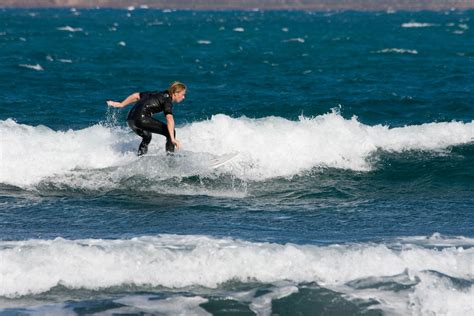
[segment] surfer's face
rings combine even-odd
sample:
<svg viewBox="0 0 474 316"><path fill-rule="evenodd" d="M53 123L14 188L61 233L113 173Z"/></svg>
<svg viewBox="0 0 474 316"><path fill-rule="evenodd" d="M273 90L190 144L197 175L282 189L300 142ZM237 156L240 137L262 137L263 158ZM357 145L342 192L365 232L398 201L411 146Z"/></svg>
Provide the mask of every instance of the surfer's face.
<svg viewBox="0 0 474 316"><path fill-rule="evenodd" d="M179 103L185 99L185 96L186 90L184 90L177 92L173 93L172 98L173 101L177 103Z"/></svg>

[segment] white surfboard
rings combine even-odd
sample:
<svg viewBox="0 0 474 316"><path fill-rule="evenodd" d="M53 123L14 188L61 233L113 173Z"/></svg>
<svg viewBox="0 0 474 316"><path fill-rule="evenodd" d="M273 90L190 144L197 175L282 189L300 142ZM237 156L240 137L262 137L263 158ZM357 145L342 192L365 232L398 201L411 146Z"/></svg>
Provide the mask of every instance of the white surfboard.
<svg viewBox="0 0 474 316"><path fill-rule="evenodd" d="M138 158L143 161L149 160L153 161L158 158L164 162L170 162L175 167L182 165L193 165L196 167L215 169L225 165L231 162L239 156L239 153L230 153L218 156L213 157L209 154L197 153L184 151L180 151L171 155L161 154L147 154Z"/></svg>
<svg viewBox="0 0 474 316"><path fill-rule="evenodd" d="M231 162L238 157L239 154L237 153L228 153L230 154L225 154L221 156L211 159L210 164L211 169L215 169L227 164Z"/></svg>

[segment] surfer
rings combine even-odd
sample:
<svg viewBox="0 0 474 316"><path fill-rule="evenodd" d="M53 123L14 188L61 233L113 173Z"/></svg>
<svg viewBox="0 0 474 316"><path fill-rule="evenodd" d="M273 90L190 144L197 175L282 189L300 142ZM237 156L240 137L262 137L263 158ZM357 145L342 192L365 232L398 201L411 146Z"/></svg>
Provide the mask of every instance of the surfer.
<svg viewBox="0 0 474 316"><path fill-rule="evenodd" d="M139 146L138 151L138 157L147 153L149 144L152 138L152 133L160 134L166 137L166 152L174 152L175 148L181 148L181 144L176 138L175 125L172 111L173 107L173 103L179 103L185 99L186 87L183 83L177 81L172 83L165 91L155 91L137 92L130 95L121 102L108 100L106 105L114 107L121 108L136 102L130 111L127 118L127 122L130 128L143 139ZM152 114L163 112L166 119L166 124L152 117Z"/></svg>

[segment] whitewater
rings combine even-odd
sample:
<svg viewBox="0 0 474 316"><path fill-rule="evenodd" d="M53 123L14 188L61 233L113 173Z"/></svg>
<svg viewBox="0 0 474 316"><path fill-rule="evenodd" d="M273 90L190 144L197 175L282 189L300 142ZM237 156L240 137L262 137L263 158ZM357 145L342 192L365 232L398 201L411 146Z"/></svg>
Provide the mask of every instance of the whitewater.
<svg viewBox="0 0 474 316"><path fill-rule="evenodd" d="M110 179L82 185L114 187L120 180L140 172L151 180L163 180L170 177L211 172L192 159L232 153L240 154L235 162L220 169L216 173L227 173L244 180L262 181L276 177L290 177L318 168L331 168L367 171L373 168L371 160L378 151L399 153L406 151L424 151L443 152L454 146L472 143L474 139L474 122L442 122L391 128L383 125L370 126L360 123L355 116L345 120L337 111L311 118L301 116L297 122L279 117L270 117L254 119L244 117L234 118L222 114L213 116L208 120L188 124L177 128L177 132L184 145L189 158L174 170L159 164L159 160L170 160L163 154L164 138L155 137L149 152L160 154L151 168L147 164L150 160L140 161L135 152L141 139L125 128L98 124L79 130L56 131L46 126L30 126L18 123L10 119L0 122L2 162L0 182L25 188L32 187L44 181L56 181L78 176L70 173L77 170L91 171L112 168L107 174Z"/></svg>
<svg viewBox="0 0 474 316"><path fill-rule="evenodd" d="M301 283L316 282L322 286L343 292L354 298L367 296L381 301L384 309L397 314L404 314L410 311L424 313L442 313L447 306L452 314L466 314L473 310L468 306L474 292L474 286L460 283L456 279L473 279L472 263L474 240L463 238L447 238L436 234L428 238L400 238L384 244L368 243L332 245L325 247L310 245L255 243L227 238L221 239L204 236L184 236L170 235L139 237L123 240L106 240L98 239L68 240L61 238L50 240L33 240L0 242L0 254L3 258L0 273L2 283L1 296L11 298L43 293L59 286L69 289L79 289L98 290L121 286L181 288L196 287L218 288L227 282L257 282L273 284L278 289L293 287L285 296L298 291L297 285ZM386 291L397 286L413 287L412 294L404 290L396 291L389 295ZM378 287L382 292L368 291L369 286ZM441 298L445 301L441 306L438 302ZM246 295L254 301L259 298Z"/></svg>

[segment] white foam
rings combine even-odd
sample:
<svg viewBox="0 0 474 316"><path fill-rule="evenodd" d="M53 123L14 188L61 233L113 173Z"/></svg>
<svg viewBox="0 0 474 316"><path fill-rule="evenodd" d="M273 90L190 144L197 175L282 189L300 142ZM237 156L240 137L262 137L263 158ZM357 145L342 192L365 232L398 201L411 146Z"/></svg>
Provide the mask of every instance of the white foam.
<svg viewBox="0 0 474 316"><path fill-rule="evenodd" d="M252 179L263 179L279 176L291 176L318 166L357 170L370 170L371 166L367 158L378 149L396 152L408 150L435 150L458 144L471 142L474 138L474 123L451 122L447 123L434 123L396 128L381 125L371 126L362 124L354 117L348 121L335 112L312 118L301 117L297 122L277 117L268 117L260 119L233 118L223 115L217 115L206 121L191 124L179 131L185 141L188 150L208 152L214 154L223 154L233 152L241 153L237 161L241 163L233 166L232 173L241 178Z"/></svg>
<svg viewBox="0 0 474 316"><path fill-rule="evenodd" d="M304 38L303 38L297 37L299 38L292 38L285 40L281 41L284 42L296 42L303 43L305 42Z"/></svg>
<svg viewBox="0 0 474 316"><path fill-rule="evenodd" d="M20 67L26 68L38 71L44 71L44 68L39 64L31 65L33 64L19 64Z"/></svg>
<svg viewBox="0 0 474 316"><path fill-rule="evenodd" d="M66 131L55 131L45 126L31 126L18 124L12 120L0 121L0 133L2 137L0 144L0 151L2 155L2 162L0 166L0 182L2 183L20 186L27 186L35 184L48 177L52 177L56 175L63 175L74 169L90 169L103 168L130 161L131 156L125 155L116 149L115 146L125 146L129 137L125 131L115 130L98 125L77 131L70 130ZM123 135L125 142L118 140Z"/></svg>
<svg viewBox="0 0 474 316"><path fill-rule="evenodd" d="M408 271L413 278L418 276L424 271L430 270L457 278L471 280L474 276L472 266L473 248L449 247L439 250L407 244L399 249L380 244L330 245L322 247L311 245L256 243L226 238L222 239L200 236L161 235L156 237L140 237L127 240L102 240L98 239L70 240L59 238L52 240L0 241L0 279L2 284L0 296L14 297L45 292L58 285L73 289L98 289L131 284L138 286L161 286L171 288L182 288L192 286L216 287L223 283L233 280L245 282L256 281L264 283L287 282L316 282L327 287L342 286L349 281L371 277L392 276ZM264 306L257 302L255 306ZM294 292L294 287L288 290Z"/></svg>
<svg viewBox="0 0 474 316"><path fill-rule="evenodd" d="M24 310L22 314L34 316L74 316L78 314L71 310L69 310L66 306L66 304L46 304L48 305L36 306L31 307L24 309Z"/></svg>
<svg viewBox="0 0 474 316"><path fill-rule="evenodd" d="M434 233L433 235L426 237L415 236L409 237L401 237L397 239L402 243L410 243L427 247L446 247L450 246L463 247L474 247L474 239L462 236L458 237L454 237L444 236L439 233Z"/></svg>
<svg viewBox="0 0 474 316"><path fill-rule="evenodd" d="M375 52L378 53L390 53L407 54L418 54L418 51L416 50L407 49L397 48L386 48Z"/></svg>
<svg viewBox="0 0 474 316"><path fill-rule="evenodd" d="M289 286L277 287L270 291L269 293L259 296L252 301L249 307L256 315L261 316L268 316L272 314L272 301L276 299L280 299L286 297L299 291L297 287L291 285Z"/></svg>
<svg viewBox="0 0 474 316"><path fill-rule="evenodd" d="M108 310L100 313L95 313L94 315L99 316L140 313L166 315L187 315L206 316L211 315L198 305L208 302L208 300L198 296L191 297L177 296L159 300L160 299L155 299L151 296L129 296L115 300L114 302L127 306Z"/></svg>
<svg viewBox="0 0 474 316"><path fill-rule="evenodd" d="M212 43L211 41L207 40L198 40L197 43L199 44L208 45Z"/></svg>
<svg viewBox="0 0 474 316"><path fill-rule="evenodd" d="M233 29L233 31L238 32L244 32L245 30L245 29L241 27L237 27Z"/></svg>
<svg viewBox="0 0 474 316"><path fill-rule="evenodd" d="M454 316L463 315L474 315L474 285L460 289L454 285L452 281L446 278L443 278L432 273L421 273L417 276L420 280L413 292L409 294L409 304L411 308L411 314L420 315L450 315ZM471 261L471 269L473 268Z"/></svg>
<svg viewBox="0 0 474 316"><path fill-rule="evenodd" d="M57 30L71 32L81 32L84 30L81 28L76 28L69 26L65 26L63 27L58 27Z"/></svg>
<svg viewBox="0 0 474 316"><path fill-rule="evenodd" d="M422 28L436 26L436 24L428 23L410 22L406 23L403 23L401 26L404 28Z"/></svg>
<svg viewBox="0 0 474 316"><path fill-rule="evenodd" d="M278 117L269 117L258 119L234 118L224 115L216 115L207 120L193 123L177 128L177 134L187 152L197 153L196 159L178 161L175 169L166 164L144 159L137 161L135 153L141 139L126 128L109 127L98 125L79 130L56 131L44 126L30 126L17 123L10 119L0 122L2 162L0 166L0 183L26 187L33 186L46 179L77 185L114 188L122 180L137 175L159 179L208 173L203 164L207 157L232 153L241 153L232 163L216 169L215 173L229 173L243 180L263 180L268 178L293 176L316 167L327 167L356 170L371 170L372 166L368 158L376 151L402 152L408 150L441 150L450 146L471 143L474 139L474 122L454 122L432 123L394 128L381 125L371 126L360 123L356 117L347 120L335 111L330 113L312 118L301 117L296 122ZM155 137L150 146L150 153L164 154L164 137ZM94 171L94 169L113 168L109 170Z"/></svg>

